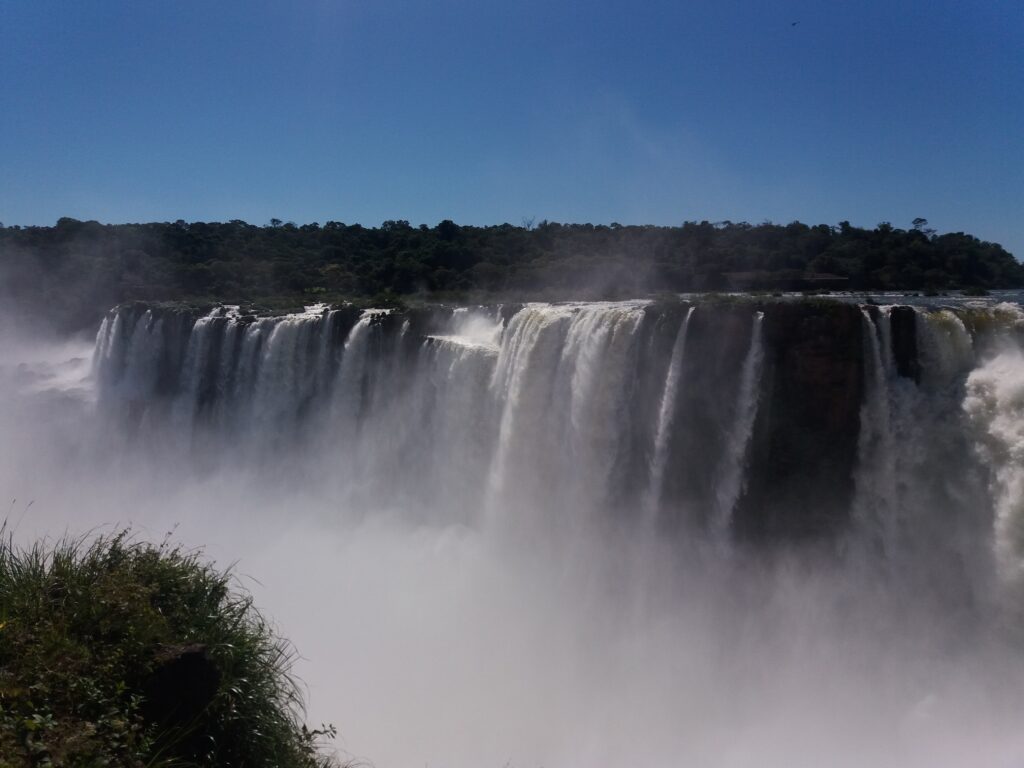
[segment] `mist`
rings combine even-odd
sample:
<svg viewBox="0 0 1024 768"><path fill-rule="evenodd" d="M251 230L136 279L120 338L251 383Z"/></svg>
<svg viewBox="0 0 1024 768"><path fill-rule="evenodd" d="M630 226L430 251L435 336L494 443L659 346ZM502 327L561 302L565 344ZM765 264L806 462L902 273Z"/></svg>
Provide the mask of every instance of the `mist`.
<svg viewBox="0 0 1024 768"><path fill-rule="evenodd" d="M730 533L759 502L745 477L756 477L776 358L758 312L704 308L653 315L645 302L450 309L424 317L315 308L300 316L243 320L224 310L202 319L135 309L109 314L96 340L37 337L9 323L0 339L0 484L11 501L6 517L16 539L96 534L128 526L143 539L174 538L229 566L303 655L295 670L308 689L308 721L336 723L340 753L381 766L996 766L1024 765L1024 657L1018 605L1020 456L1024 369L1012 316L987 335L954 312L918 313L919 381L898 376L888 311L862 313L864 398L857 403L848 518L837 535L810 543L794 536L756 542Z"/></svg>

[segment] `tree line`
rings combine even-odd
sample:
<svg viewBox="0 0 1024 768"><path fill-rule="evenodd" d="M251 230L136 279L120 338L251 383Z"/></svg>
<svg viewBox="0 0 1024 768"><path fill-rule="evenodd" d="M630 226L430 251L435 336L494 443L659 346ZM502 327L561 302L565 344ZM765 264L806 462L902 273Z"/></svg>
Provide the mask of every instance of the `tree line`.
<svg viewBox="0 0 1024 768"><path fill-rule="evenodd" d="M655 292L840 289L854 291L936 291L1024 287L1024 267L1002 247L964 233L938 234L918 218L905 230L884 222L871 230L848 224L824 225L691 221L676 227L541 223L464 226L447 219L432 227L392 219L375 228L332 221L299 225L274 219L263 227L243 222L171 222L108 225L62 217L54 227L0 227L0 294L9 307L46 309L61 327L86 327L106 308L122 301L220 301L290 306L312 301L429 299L456 300L588 299L638 297Z"/></svg>

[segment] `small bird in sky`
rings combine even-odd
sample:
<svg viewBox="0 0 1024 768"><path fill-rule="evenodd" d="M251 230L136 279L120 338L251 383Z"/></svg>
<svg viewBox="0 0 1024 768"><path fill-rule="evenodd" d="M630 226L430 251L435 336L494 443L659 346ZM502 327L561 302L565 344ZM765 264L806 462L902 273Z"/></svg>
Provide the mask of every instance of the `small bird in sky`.
<svg viewBox="0 0 1024 768"><path fill-rule="evenodd" d="M795 27L796 26L800 23L799 21L795 21L791 23L791 26Z"/></svg>

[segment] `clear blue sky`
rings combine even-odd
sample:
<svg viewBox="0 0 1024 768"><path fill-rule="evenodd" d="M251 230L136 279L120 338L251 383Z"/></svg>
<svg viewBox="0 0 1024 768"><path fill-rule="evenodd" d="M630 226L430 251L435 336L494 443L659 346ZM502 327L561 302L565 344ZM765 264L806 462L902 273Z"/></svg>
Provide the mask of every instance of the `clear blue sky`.
<svg viewBox="0 0 1024 768"><path fill-rule="evenodd" d="M443 218L477 224L541 220L669 224L691 219L873 224L886 219L903 228L920 215L941 231L967 230L1024 256L1024 4L1023 0L825 2L818 0L655 2L304 0L300 1L0 0L0 220L7 224L50 224L63 215L108 221L268 219L375 224L394 217L432 224Z"/></svg>

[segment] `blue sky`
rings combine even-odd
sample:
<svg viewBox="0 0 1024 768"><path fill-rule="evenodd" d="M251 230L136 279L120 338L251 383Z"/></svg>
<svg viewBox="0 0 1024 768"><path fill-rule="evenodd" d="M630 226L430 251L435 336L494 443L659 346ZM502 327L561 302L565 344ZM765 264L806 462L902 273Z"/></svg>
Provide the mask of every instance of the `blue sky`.
<svg viewBox="0 0 1024 768"><path fill-rule="evenodd" d="M444 218L478 224L540 220L672 224L691 219L873 224L885 220L906 228L919 215L941 231L966 230L1024 256L1024 6L1020 0L889 2L730 2L532 2L341 0L210 2L0 0L0 220L7 224L50 224L63 215L114 222L159 220L340 221L373 225L394 217L431 225Z"/></svg>

